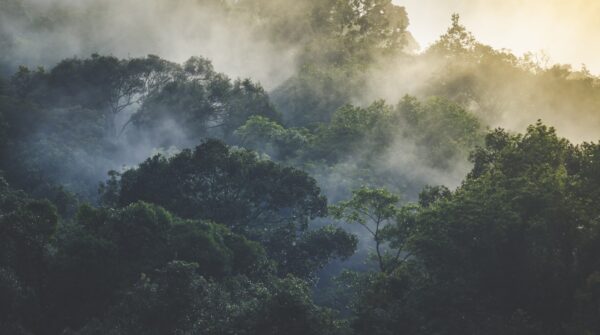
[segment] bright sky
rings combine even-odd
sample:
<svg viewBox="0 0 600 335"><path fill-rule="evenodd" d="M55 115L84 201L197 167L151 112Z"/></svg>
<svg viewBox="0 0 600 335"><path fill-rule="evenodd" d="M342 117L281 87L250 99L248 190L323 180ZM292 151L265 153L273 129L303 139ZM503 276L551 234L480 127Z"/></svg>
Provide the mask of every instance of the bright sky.
<svg viewBox="0 0 600 335"><path fill-rule="evenodd" d="M497 48L507 48L519 55L528 51L538 52L543 50L549 55L553 63L569 63L578 69L583 63L595 74L600 74L600 0L392 0L397 4L406 7L411 22L409 29L422 47L426 47L437 39L449 26L451 13L460 13L463 24L482 42Z"/></svg>

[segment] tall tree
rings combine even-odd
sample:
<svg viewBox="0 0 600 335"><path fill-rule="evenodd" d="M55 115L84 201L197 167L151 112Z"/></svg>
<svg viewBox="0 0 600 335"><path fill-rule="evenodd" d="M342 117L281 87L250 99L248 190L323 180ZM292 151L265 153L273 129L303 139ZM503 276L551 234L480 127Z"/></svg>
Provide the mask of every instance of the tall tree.
<svg viewBox="0 0 600 335"><path fill-rule="evenodd" d="M374 189L364 187L353 192L352 199L340 202L334 206L330 207L331 215L336 219L345 221L352 224L358 224L364 227L367 232L371 235L375 244L375 253L380 272L391 272L402 262L409 256L403 256L405 237L401 239L395 239L393 244L388 245L396 250L391 251L385 248L387 231L390 229L401 213L399 207L400 197L391 193L384 189ZM402 222L398 226L408 230L408 222Z"/></svg>

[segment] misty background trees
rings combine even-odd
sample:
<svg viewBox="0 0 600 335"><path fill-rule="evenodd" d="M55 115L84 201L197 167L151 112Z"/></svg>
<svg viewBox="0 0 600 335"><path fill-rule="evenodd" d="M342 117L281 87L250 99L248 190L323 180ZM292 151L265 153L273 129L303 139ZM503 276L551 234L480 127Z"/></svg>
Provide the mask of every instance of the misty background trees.
<svg viewBox="0 0 600 335"><path fill-rule="evenodd" d="M0 103L0 334L592 334L600 332L599 228L600 143L580 141L597 135L600 80L586 71L536 60L533 54L522 58L480 43L455 14L448 29L436 43L418 54L409 31L408 12L388 0L332 1L190 1L149 3L148 11L196 15L193 37L210 44L209 31L224 45L233 40L262 54L272 69L285 64L271 80L230 77L222 59L215 62L203 55L186 55L186 62L155 55L136 56L141 39L131 40L110 52L132 48L133 57L97 53L107 42L87 26L80 35L70 29L86 19L93 23L119 19L110 3L89 5L60 1L50 5L28 1L1 0L0 44L6 52L1 55ZM45 34L88 37L80 45L88 53L64 56L45 66L21 66L23 50L45 50L44 42L32 43ZM171 34L172 22L155 22ZM123 36L137 36L134 27Z"/></svg>

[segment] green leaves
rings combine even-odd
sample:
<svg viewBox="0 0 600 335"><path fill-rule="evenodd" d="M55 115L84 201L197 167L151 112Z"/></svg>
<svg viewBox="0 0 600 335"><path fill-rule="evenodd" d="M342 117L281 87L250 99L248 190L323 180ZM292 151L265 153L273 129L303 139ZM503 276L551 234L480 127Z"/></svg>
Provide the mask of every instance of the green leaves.
<svg viewBox="0 0 600 335"><path fill-rule="evenodd" d="M152 91L148 98L144 99L140 109L132 116L131 121L141 132L156 135L157 132L164 131L164 123L173 123L179 128L181 141L193 141L210 136L232 140L233 132L247 121L251 116L261 116L279 121L280 117L262 86L247 79L233 81L225 75L215 71L210 61L201 57L192 57L181 67L176 68L177 72L166 81L163 85ZM179 145L175 136L167 136L160 141L166 141L168 145Z"/></svg>
<svg viewBox="0 0 600 335"><path fill-rule="evenodd" d="M594 332L597 328L597 297L593 292L599 264L594 256L598 251L598 207L590 205L598 195L588 185L597 185L598 174L586 174L597 166L596 144L573 145L556 135L555 130L539 122L520 135L513 135L501 130L492 131L486 138L486 146L472 154L475 165L470 175L455 192L442 187L429 187L422 192L418 204L403 207L396 216L396 224L387 225L380 235L393 248L404 247L411 261L382 276L369 287L372 291L364 293L357 324L364 332L395 327L427 329L427 333L471 333L478 330L543 334L555 331ZM346 219L356 220L357 214L350 211ZM354 205L359 210L364 210L364 206Z"/></svg>
<svg viewBox="0 0 600 335"><path fill-rule="evenodd" d="M342 228L331 225L327 225L320 228L308 231L295 241L291 242L294 247L285 249L286 255L284 264L280 264L280 273L290 273L301 278L307 278L317 280L315 269L319 270L323 268L333 259L339 259L344 260L354 255L358 244L358 238L354 235L347 232Z"/></svg>
<svg viewBox="0 0 600 335"><path fill-rule="evenodd" d="M373 223L378 224L394 218L398 212L398 204L400 200L399 196L393 194L383 189L373 189L364 187L353 192L353 196L350 200L341 202L335 205L330 207L331 215L338 220L344 220L350 223L357 223L365 226L369 229L368 224Z"/></svg>
<svg viewBox="0 0 600 335"><path fill-rule="evenodd" d="M210 220L222 224L254 241L260 242L265 247L270 258L278 263L280 275L291 273L304 277L310 277L331 259L348 257L355 249L356 239L342 230L334 231L322 230L323 234L320 239L309 228L310 220L325 216L327 212L327 202L313 178L301 170L283 166L262 158L252 151L231 148L216 140L208 140L193 150L186 150L170 158L156 156L145 161L138 168L124 172L118 181L116 174L106 185L104 198L116 200L119 205L124 206L140 200L163 206L177 215L190 219Z"/></svg>
<svg viewBox="0 0 600 335"><path fill-rule="evenodd" d="M209 219L226 225L234 229L251 233L266 228L276 228L289 222L300 227L305 226L308 219L326 215L326 200L320 193L315 181L302 171L281 166L271 161L260 159L253 151L232 149L218 141L210 140L197 147L194 151L186 150L168 159L160 156L156 156L142 163L138 169L130 170L122 174L119 203L123 205L139 200L160 204L184 217ZM274 226L268 227L271 222Z"/></svg>
<svg viewBox="0 0 600 335"><path fill-rule="evenodd" d="M141 299L149 299L153 296L145 290L159 290L162 301L153 301L161 306L172 304L175 310L167 312L161 307L155 306L163 315L155 317L164 329L173 329L174 325L161 317L177 318L179 313L187 313L190 305L176 305L195 298L186 296L189 276L221 279L241 275L257 280L269 276L272 271L263 249L260 245L232 232L225 227L214 223L180 219L158 206L140 202L119 209L97 209L85 206L81 208L76 223L63 224L52 246L55 252L52 258L50 275L45 280L46 289L43 297L51 310L47 314L54 317L50 323L60 331L68 326L78 328L87 323L90 318L103 316L108 309L128 300L122 293L139 289L147 293L149 297L137 297ZM143 279L166 266L164 275L169 274L169 283L156 287ZM143 310L130 311L122 313L134 313L136 318L145 315ZM142 277L139 288L133 285Z"/></svg>
<svg viewBox="0 0 600 335"><path fill-rule="evenodd" d="M267 153L277 159L286 160L284 159L298 157L303 152L310 143L314 136L307 129L301 128L285 128L280 124L272 120L262 116L252 116L244 124L235 131L235 135L240 138L240 142L244 147Z"/></svg>
<svg viewBox="0 0 600 335"><path fill-rule="evenodd" d="M410 228L407 224L406 216L406 212L399 209L400 197L391 193L384 189L375 189L364 187L354 191L350 200L340 202L336 205L330 207L330 214L333 218L350 223L358 224L364 227L369 233L373 237L377 259L381 272L391 272L402 262L401 255L404 250L405 244ZM390 242L389 247L397 250L391 253L385 249L383 245ZM396 228L391 228L395 221L396 223ZM406 234L395 234L401 232Z"/></svg>
<svg viewBox="0 0 600 335"><path fill-rule="evenodd" d="M196 271L197 264L175 261L151 273L144 274L132 289L128 290L123 300L112 308L102 320L91 322L82 330L82 334L157 334L178 334L182 333L215 335L228 334L258 334L275 335L284 333L294 335L338 335L347 334L349 330L344 324L334 319L332 311L314 305L311 300L309 287L303 281L293 277L287 277L282 279L274 278L261 282L241 276L215 281L199 276Z"/></svg>

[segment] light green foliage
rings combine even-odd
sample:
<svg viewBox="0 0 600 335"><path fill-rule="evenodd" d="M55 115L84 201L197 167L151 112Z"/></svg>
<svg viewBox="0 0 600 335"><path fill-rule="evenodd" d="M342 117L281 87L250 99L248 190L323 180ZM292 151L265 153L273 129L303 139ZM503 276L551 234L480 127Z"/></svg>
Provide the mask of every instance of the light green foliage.
<svg viewBox="0 0 600 335"><path fill-rule="evenodd" d="M412 170L426 168L443 175L458 163L466 161L470 151L483 141L483 126L478 119L462 107L443 98L432 98L422 101L410 96L406 96L394 107L379 100L366 107L347 105L337 110L329 123L325 123L310 131L284 127L276 123L260 118L253 119L237 131L239 135L243 135L249 145L289 164L301 165L323 183L323 187L337 194L348 194L350 190L365 185L379 186L415 195L430 181L408 176ZM298 138L297 133L309 134L301 138L306 141L301 150L291 150L288 142L274 139Z"/></svg>
<svg viewBox="0 0 600 335"><path fill-rule="evenodd" d="M365 108L356 107L349 105L345 106L337 110L334 114L330 123L321 129L317 134L316 144L314 150L322 157L329 160L335 160L346 155L351 155L357 151L366 150L373 154L385 148L386 143L381 143L391 140L386 128L388 127L392 117L391 107L387 106L384 101L378 101Z"/></svg>
<svg viewBox="0 0 600 335"><path fill-rule="evenodd" d="M378 265L381 272L392 272L404 260L400 257L404 248L405 233L400 237L397 233L404 232L409 229L407 220L403 220L404 213L400 211L399 206L400 198L384 189L361 188L353 192L353 197L349 200L340 202L334 206L330 207L331 216L338 220L342 220L348 223L361 225L366 229L373 239L375 243L375 248ZM393 250L388 250L384 249L384 244L388 242L387 236L394 231L392 243L388 246ZM398 223L393 228L394 220L398 220Z"/></svg>
<svg viewBox="0 0 600 335"><path fill-rule="evenodd" d="M462 26L457 15L453 17L451 26L446 33L422 55L422 61L432 66L433 72L427 80L427 85L421 94L443 96L463 106L469 106L482 121L488 124L505 124L521 119L523 115L533 115L555 125L563 125L560 130L571 138L580 139L584 134L592 134L596 129L598 121L596 112L600 105L598 78L590 74L584 66L582 70L575 70L569 65L551 64L545 55L529 54L519 58L507 50L497 50L476 40L472 33ZM572 123L566 116L575 114L578 120L589 120L585 122ZM527 121L519 121L519 126L525 127Z"/></svg>
<svg viewBox="0 0 600 335"><path fill-rule="evenodd" d="M482 142L482 124L478 119L462 107L445 99L439 98L432 98L424 102L420 102L413 97L405 96L397 106L397 113L405 124L405 137L414 140L416 144L428 151L427 155L429 163L433 166L441 168L447 168L458 158L465 158L470 150Z"/></svg>
<svg viewBox="0 0 600 335"><path fill-rule="evenodd" d="M383 189L376 189L362 188L353 192L353 196L350 200L338 203L337 205L330 208L334 217L347 220L351 223L356 223L364 226L370 230L368 222L371 221L377 224L392 219L397 213L398 205L400 198L390 193Z"/></svg>
<svg viewBox="0 0 600 335"><path fill-rule="evenodd" d="M407 13L403 7L396 6L389 0L329 0L321 1L313 0L298 2L289 0L283 1L270 1L242 0L236 5L250 14L260 18L263 30L272 35L274 42L285 44L298 44L304 47L302 57L303 63L316 63L322 65L335 65L349 60L353 58L364 61L368 57L377 52L393 52L404 47L406 30L408 23Z"/></svg>
<svg viewBox="0 0 600 335"><path fill-rule="evenodd" d="M313 135L306 129L302 128L285 128L280 124L273 120L260 116L253 116L248 119L246 123L234 132L240 139L240 144L245 147L264 152L275 158L283 160L297 156L302 155L303 150L309 145L312 140Z"/></svg>
<svg viewBox="0 0 600 335"><path fill-rule="evenodd" d="M451 20L451 24L446 33L441 36L436 43L429 48L428 52L454 55L462 55L466 56L476 48L482 46L477 41L474 35L463 26L460 22L460 18L459 14L453 14Z"/></svg>
<svg viewBox="0 0 600 335"><path fill-rule="evenodd" d="M431 167L445 169L457 160L466 158L469 151L482 141L482 126L478 119L458 105L441 98L433 98L422 102L411 96L405 96L394 109L383 101L377 101L365 108L348 105L336 110L330 123L324 125L317 130L310 150L305 151L305 157L309 159L323 159L334 162L352 157L354 159L360 158L367 162L391 154L388 150L396 144L406 142L406 145L415 145L421 152L416 153Z"/></svg>
<svg viewBox="0 0 600 335"><path fill-rule="evenodd" d="M284 13L290 13L297 16L289 20L273 20L274 26L266 26L275 29L276 34L284 33L292 36L278 36L286 41L300 44L300 51L298 73L273 92L273 100L289 122L295 126L305 126L329 121L333 111L349 102L354 96L360 96L369 67L381 58L398 56L406 45L408 20L405 8L393 5L391 0L371 0L349 1L329 0L325 1L307 1L300 4L289 3L296 1L270 2L262 3L261 13L277 12L277 14L269 17L267 23L273 17L278 18ZM287 29L280 29L280 25L285 25ZM288 7L297 8L289 12ZM299 36L293 33L303 32ZM292 37L298 36L299 40Z"/></svg>

